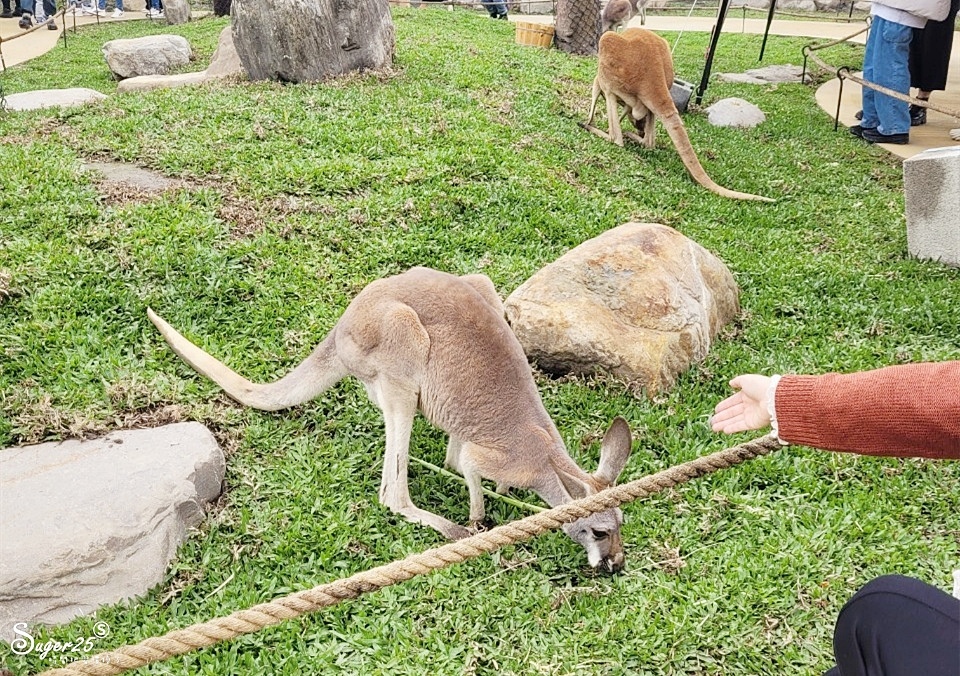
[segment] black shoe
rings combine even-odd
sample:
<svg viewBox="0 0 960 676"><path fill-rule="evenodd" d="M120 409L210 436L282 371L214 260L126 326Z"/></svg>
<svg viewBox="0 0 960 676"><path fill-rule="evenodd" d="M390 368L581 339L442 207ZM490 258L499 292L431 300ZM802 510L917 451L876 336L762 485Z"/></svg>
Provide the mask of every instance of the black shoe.
<svg viewBox="0 0 960 676"><path fill-rule="evenodd" d="M496 17L497 19L506 20L508 19L508 17L507 13L502 13L504 14L500 14Z"/></svg>
<svg viewBox="0 0 960 676"><path fill-rule="evenodd" d="M911 126L919 126L927 123L927 109L923 107L911 104L909 109L911 124Z"/></svg>
<svg viewBox="0 0 960 676"><path fill-rule="evenodd" d="M31 15L28 13L23 13L18 24L20 29L27 29L31 28L32 24Z"/></svg>
<svg viewBox="0 0 960 676"><path fill-rule="evenodd" d="M48 23L47 26L48 30L58 30L58 28L55 22L51 19Z"/></svg>
<svg viewBox="0 0 960 676"><path fill-rule="evenodd" d="M861 137L866 141L870 143L882 143L902 145L909 144L909 133L893 134L884 134L880 133L875 129L861 129Z"/></svg>
<svg viewBox="0 0 960 676"><path fill-rule="evenodd" d="M850 133L860 138L864 138L865 132L874 132L877 130L875 128L871 128L865 129L861 125L857 125L849 128Z"/></svg>
<svg viewBox="0 0 960 676"><path fill-rule="evenodd" d="M1 13L0 14L0 18L13 18L14 14L9 10L5 10Z"/></svg>
<svg viewBox="0 0 960 676"><path fill-rule="evenodd" d="M22 16L23 12L22 8L20 7L16 7L13 11L13 17L18 17Z"/></svg>

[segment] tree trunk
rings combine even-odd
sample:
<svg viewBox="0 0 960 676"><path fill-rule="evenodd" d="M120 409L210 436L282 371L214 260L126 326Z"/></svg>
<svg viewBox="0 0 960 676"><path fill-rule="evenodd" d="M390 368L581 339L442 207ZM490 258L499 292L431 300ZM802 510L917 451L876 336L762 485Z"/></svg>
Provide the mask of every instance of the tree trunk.
<svg viewBox="0 0 960 676"><path fill-rule="evenodd" d="M601 13L599 0L557 0L556 7L555 42L558 49L567 53L582 55L596 55L598 50L598 44L601 33Z"/></svg>

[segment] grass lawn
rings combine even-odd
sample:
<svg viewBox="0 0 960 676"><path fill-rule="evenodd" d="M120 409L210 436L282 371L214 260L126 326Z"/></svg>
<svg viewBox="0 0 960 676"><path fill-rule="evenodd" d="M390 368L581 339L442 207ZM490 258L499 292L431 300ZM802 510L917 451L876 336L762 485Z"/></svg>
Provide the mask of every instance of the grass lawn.
<svg viewBox="0 0 960 676"><path fill-rule="evenodd" d="M254 412L233 403L174 356L145 317L147 305L251 380L273 380L305 357L364 284L415 265L490 276L503 296L570 248L628 220L668 223L721 257L740 283L743 312L704 361L682 376L673 390L649 400L611 379L537 379L546 405L581 466L596 467L599 436L614 415L624 415L635 431L635 450L622 479L636 478L744 440L711 434L705 421L736 373L850 371L903 362L960 358L960 270L907 257L900 161L840 131L814 103L814 86L711 84L704 104L735 95L758 104L768 121L753 130L712 129L698 110L684 116L694 146L711 177L726 187L778 198L774 205L726 200L693 183L662 129L656 150L615 147L582 130L596 60L514 45L513 27L473 11L396 10L397 58L392 71L309 85L249 83L118 95L99 50L107 39L173 31L187 36L205 66L227 21L209 18L178 27L131 21L82 30L68 46L2 74L6 94L37 88L87 86L113 96L93 108L0 115L0 447L182 420L198 420L213 428L228 455L227 490L213 513L182 547L165 580L146 596L41 634L62 641L91 634L96 619L112 631L96 648L107 650L379 565L441 543L437 533L395 517L376 503L384 437L380 415L355 381L346 381L308 405L277 413ZM592 576L580 548L559 532L279 626L143 670L155 674L570 675L574 674L815 675L829 667L833 621L845 600L872 576L899 571L947 589L960 545L960 464L855 457L791 448L626 507L627 572L615 577ZM119 190L105 195L79 166L85 158L133 162L186 181L186 187L151 196ZM460 523L468 517L464 486L412 464L413 501ZM713 72L737 72L756 66L761 36L730 34L722 39ZM698 81L708 35L684 32L675 53L678 77ZM447 440L419 419L413 435L413 454L440 465ZM770 36L764 62L800 64L803 40ZM3 646L0 661L17 674L57 666L48 659L15 657ZM488 513L498 524L526 515L520 508L488 500ZM828 62L858 66L862 47L828 49Z"/></svg>

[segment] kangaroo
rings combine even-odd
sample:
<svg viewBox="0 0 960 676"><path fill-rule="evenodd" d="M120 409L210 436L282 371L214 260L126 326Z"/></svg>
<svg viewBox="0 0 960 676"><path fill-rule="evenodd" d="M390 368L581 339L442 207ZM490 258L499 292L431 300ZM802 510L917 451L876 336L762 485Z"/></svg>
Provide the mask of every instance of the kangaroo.
<svg viewBox="0 0 960 676"><path fill-rule="evenodd" d="M655 118L659 118L675 146L685 166L693 178L701 185L721 196L737 199L773 202L771 198L730 190L717 184L709 177L697 157L669 91L675 77L668 42L648 29L629 28L622 33L607 32L602 35L599 42L598 71L592 89L589 119L580 125L604 139L623 147L626 137L648 148L655 147ZM606 100L608 132L592 126L601 93ZM625 113L640 135L621 131L619 105L626 107Z"/></svg>
<svg viewBox="0 0 960 676"><path fill-rule="evenodd" d="M649 0L610 0L605 6L601 15L601 32L605 32L617 29L624 26L639 12L641 17L641 24L645 24L645 6Z"/></svg>
<svg viewBox="0 0 960 676"><path fill-rule="evenodd" d="M417 410L449 435L445 464L462 474L468 486L470 523L476 525L485 517L481 478L496 481L498 492L513 487L531 489L553 507L614 485L631 452L631 433L625 420L616 417L603 438L598 470L591 476L569 457L561 437L542 402L523 349L505 319L504 307L489 277L477 274L460 277L421 267L370 283L354 298L331 331L302 363L274 383L258 384L250 382L188 340L148 308L148 316L177 355L243 405L270 411L300 404L314 398L349 374L362 382L370 399L383 411L386 446L379 498L384 506L410 520L432 527L450 540L471 535L470 530L414 505L409 496L407 474L411 429ZM616 573L625 566L620 531L622 511L611 508L564 526L565 532L585 549L592 568Z"/></svg>

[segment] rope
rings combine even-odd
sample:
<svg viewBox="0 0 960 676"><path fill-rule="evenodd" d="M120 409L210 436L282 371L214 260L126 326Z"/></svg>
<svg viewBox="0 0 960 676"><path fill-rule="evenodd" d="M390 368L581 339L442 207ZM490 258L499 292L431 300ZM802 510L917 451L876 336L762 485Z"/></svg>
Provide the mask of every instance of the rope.
<svg viewBox="0 0 960 676"><path fill-rule="evenodd" d="M652 495L685 482L766 454L782 446L776 439L768 436L686 462L657 473L483 532L354 575L350 577L321 585L215 619L110 651L45 672L39 676L112 676L265 628L412 578L492 552L505 546L530 539L542 533L597 512Z"/></svg>

